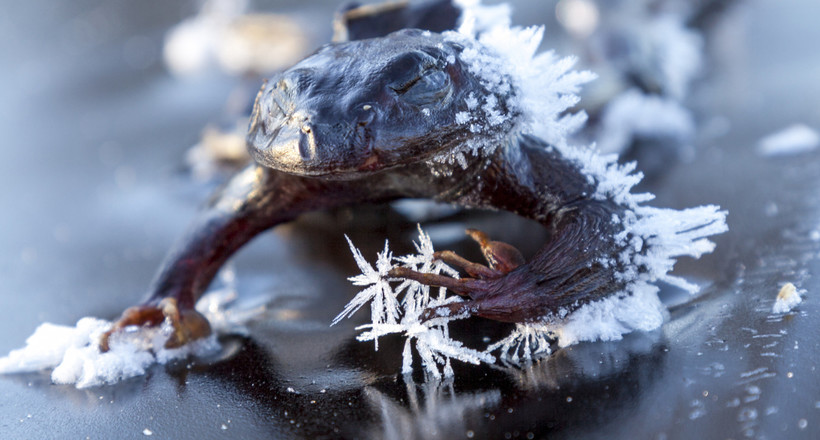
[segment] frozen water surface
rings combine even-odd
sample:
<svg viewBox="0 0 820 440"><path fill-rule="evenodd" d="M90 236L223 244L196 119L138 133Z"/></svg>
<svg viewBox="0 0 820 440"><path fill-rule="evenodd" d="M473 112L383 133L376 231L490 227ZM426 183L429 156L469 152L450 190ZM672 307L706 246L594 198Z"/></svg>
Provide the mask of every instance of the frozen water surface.
<svg viewBox="0 0 820 440"><path fill-rule="evenodd" d="M400 376L403 340L381 337L378 351L356 341L358 318L327 326L358 290L345 280L358 272L344 240L344 233L368 256L375 256L388 237L397 255L410 253L416 225L384 211L366 210L312 216L260 238L236 258L236 287L245 300L266 304L262 318L249 325L248 336L222 337L220 351L210 356L149 367L146 374L109 386L85 388L52 384L49 372L0 376L0 428L7 438L217 438L408 438L531 438L817 438L818 405L817 274L820 269L820 195L820 152L816 149L796 155L764 157L757 152L759 139L797 123L819 128L816 48L818 7L813 1L742 2L724 20L706 60L710 74L690 95L695 115L726 118L731 129L721 136L695 136L696 157L639 188L657 194L655 205L679 208L714 203L729 211L730 232L716 238L715 254L679 263L676 274L702 287L695 298L667 286L658 293L671 312L660 330L631 333L619 341L583 343L555 351L547 361L515 369L455 365L455 382L407 381ZM163 31L194 12L194 4L153 0L148 4L86 0L63 5L36 1L9 3L0 19L4 88L0 120L5 146L0 151L0 179L6 215L0 235L0 307L2 311L0 354L19 348L42 322L73 326L82 316L114 317L141 297L169 245L182 231L210 190L181 172L185 152L208 122L219 121L235 80L212 73L191 82L172 79L160 66ZM532 252L539 229L512 217L462 216L455 218ZM450 330L476 347L501 338L511 330L476 321L457 321ZM277 10L307 16L312 24L328 22L336 2L272 3ZM520 2L515 22L547 24L548 39L555 32L554 11L542 2ZM806 292L801 303L786 314L772 313L777 292L788 281ZM480 259L470 243L455 242L448 247ZM316 30L326 40L331 28Z"/></svg>

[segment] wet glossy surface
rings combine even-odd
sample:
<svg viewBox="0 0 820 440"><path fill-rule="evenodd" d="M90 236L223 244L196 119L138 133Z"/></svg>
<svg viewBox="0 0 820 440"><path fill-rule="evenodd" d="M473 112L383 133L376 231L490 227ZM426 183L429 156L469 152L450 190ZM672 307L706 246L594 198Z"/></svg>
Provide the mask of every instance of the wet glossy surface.
<svg viewBox="0 0 820 440"><path fill-rule="evenodd" d="M452 384L407 384L399 377L401 340L383 340L378 353L353 338L363 315L331 329L327 325L356 290L344 279L356 271L342 236L347 232L371 259L387 237L400 253L415 225L392 216L378 222L381 212L370 209L315 216L259 238L234 261L243 297L271 296L267 316L251 326L250 338L226 337L224 353L213 358L153 368L149 374L113 386L84 390L52 385L47 374L0 376L0 430L9 438L140 438L149 433L158 438L307 438L322 437L369 438L582 438L814 438L820 431L820 380L816 371L820 350L817 337L820 249L820 151L772 159L754 152L759 138L798 121L820 129L820 58L816 54L818 8L812 2L744 3L729 18L714 49L713 74L694 97L702 113L698 155L646 186L658 194L657 205L680 207L714 202L729 210L730 232L717 238L717 252L699 261L681 261L679 270L705 285L697 298L665 292L671 315L661 331L634 334L619 342L575 345L524 371L456 366L457 379ZM234 80L214 75L183 83L166 75L158 59L162 31L190 13L191 6L154 1L144 9L128 2L84 2L46 8L34 3L7 5L0 21L3 97L0 101L0 179L5 216L0 234L1 353L20 346L41 321L69 324L86 315L112 318L141 297L166 250L190 220L210 189L192 182L182 168L184 152L208 121L218 121ZM507 219L461 217L447 223L427 226L438 246L458 249L465 244L441 240L469 224L526 246L533 226L511 227ZM807 290L803 303L785 317L770 313L778 288L787 281ZM505 330L475 320L455 329L476 346ZM314 22L328 22L332 4L314 11Z"/></svg>

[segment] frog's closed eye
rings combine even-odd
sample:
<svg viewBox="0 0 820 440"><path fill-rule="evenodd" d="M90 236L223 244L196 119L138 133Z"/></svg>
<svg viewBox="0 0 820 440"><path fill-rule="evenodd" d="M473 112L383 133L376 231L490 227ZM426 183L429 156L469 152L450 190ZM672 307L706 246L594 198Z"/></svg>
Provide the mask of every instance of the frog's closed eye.
<svg viewBox="0 0 820 440"><path fill-rule="evenodd" d="M435 103L443 99L450 93L451 87L451 80L449 74L441 70L433 69L429 69L417 77L398 88L393 90L405 101L411 104L420 106Z"/></svg>

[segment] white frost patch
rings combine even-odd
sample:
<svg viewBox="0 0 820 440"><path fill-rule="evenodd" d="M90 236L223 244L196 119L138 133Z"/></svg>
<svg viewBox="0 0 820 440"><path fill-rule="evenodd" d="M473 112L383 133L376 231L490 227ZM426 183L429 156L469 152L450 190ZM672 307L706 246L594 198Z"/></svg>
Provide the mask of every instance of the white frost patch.
<svg viewBox="0 0 820 440"><path fill-rule="evenodd" d="M811 151L817 148L820 143L820 136L814 129L802 124L795 124L761 139L758 145L758 153L764 156L772 156L791 155L803 153Z"/></svg>
<svg viewBox="0 0 820 440"><path fill-rule="evenodd" d="M498 352L500 360L505 364L522 365L551 355L551 344L555 344L559 347L566 347L584 341L613 341L622 339L623 335L636 331L653 331L663 324L667 311L657 296L658 288L650 284L642 283L634 288L631 295L615 295L583 306L564 318L554 322L519 323L509 336L489 346L487 352Z"/></svg>
<svg viewBox="0 0 820 440"><path fill-rule="evenodd" d="M509 27L511 23L512 8L509 4L503 3L495 5L485 5L481 4L481 0L454 0L453 3L463 10L460 19L461 27L467 27L471 28L469 32L475 32L490 29L496 27Z"/></svg>
<svg viewBox="0 0 820 440"><path fill-rule="evenodd" d="M702 51L703 43L702 38L696 31L686 28L680 17L667 15L635 27L641 34L639 40L640 51L634 55L638 58L635 63L645 60L650 64L644 68L651 72L655 71L664 89L665 94L677 99L683 99L686 95L689 85L702 68Z"/></svg>
<svg viewBox="0 0 820 440"><path fill-rule="evenodd" d="M186 19L175 26L166 34L163 49L163 58L168 69L176 76L193 76L218 68L227 73L235 75L268 73L288 67L308 53L310 43L302 25L289 16L266 13L247 13L249 0L207 0L201 2L201 9L197 15Z"/></svg>
<svg viewBox="0 0 820 440"><path fill-rule="evenodd" d="M558 347L565 347L583 341L609 341L620 340L624 335L636 330L641 331L653 331L661 326L667 312L657 295L658 289L655 285L642 284L633 289L632 293L623 297L611 296L602 300L585 305L568 316L565 321L554 327L551 331L556 335Z"/></svg>
<svg viewBox="0 0 820 440"><path fill-rule="evenodd" d="M215 336L216 332L245 333L243 324L264 311L265 307L257 302L249 304L236 304L236 292L231 288L232 272L228 269L219 273L226 288L210 292L203 296L197 305L197 310L209 320L215 333L209 337L195 341L175 349L167 349L163 346L173 330L168 322L156 328L128 327L124 332L112 334L109 352L102 353L99 349L100 336L112 327L112 322L90 317L81 318L74 327L49 323L42 323L27 340L25 347L11 351L6 357L0 358L0 374L31 372L53 369L51 376L53 382L59 384L74 384L78 389L114 383L133 377L145 374L146 369L155 363L163 364L190 356L205 356L218 351L220 347Z"/></svg>
<svg viewBox="0 0 820 440"><path fill-rule="evenodd" d="M152 347L161 347L172 331L169 326L163 326L158 329L136 329L111 337L109 351L104 353L99 350L100 336L112 326L111 322L94 318L87 317L79 320L75 327L44 323L27 339L25 348L14 350L6 357L0 359L0 373L6 374L37 371L53 368L51 376L53 382L59 384L74 384L78 389L113 383L143 374L149 366L155 363L164 363L192 355L203 355L214 352L219 346L214 336L200 340L177 349L164 349L152 350Z"/></svg>
<svg viewBox="0 0 820 440"><path fill-rule="evenodd" d="M566 136L578 130L586 119L585 113L570 114L566 111L578 102L577 94L581 85L596 78L591 72L571 71L576 59L571 57L559 58L552 51L536 54L543 36L544 27L510 27L510 5L483 6L478 0L460 0L455 3L463 9L459 32L444 32L445 38L464 47L459 57L471 73L477 77L486 91L484 95L471 93L465 101L467 109L456 114L457 123L468 126L471 133L479 134L466 142L463 150L436 158L438 162L467 164L463 154L488 155L503 143L498 140L509 135L533 133L552 143L565 142Z"/></svg>
<svg viewBox="0 0 820 440"><path fill-rule="evenodd" d="M614 99L606 106L602 118L600 131L597 137L597 146L602 153L621 153L637 138L669 138L686 142L694 136L695 126L693 119L689 111L679 102L671 98L654 95L646 95L633 88L621 94Z"/></svg>
<svg viewBox="0 0 820 440"><path fill-rule="evenodd" d="M778 294L774 305L772 309L772 313L779 314L788 313L795 307L802 302L801 293L792 283L786 283L780 290Z"/></svg>
<svg viewBox="0 0 820 440"><path fill-rule="evenodd" d="M240 1L212 0L203 4L201 11L195 16L182 21L170 30L165 37L163 52L164 61L171 72L177 75L186 76L198 74L212 67L216 62L216 48L219 44L220 37L234 19L246 11L248 2L244 0Z"/></svg>

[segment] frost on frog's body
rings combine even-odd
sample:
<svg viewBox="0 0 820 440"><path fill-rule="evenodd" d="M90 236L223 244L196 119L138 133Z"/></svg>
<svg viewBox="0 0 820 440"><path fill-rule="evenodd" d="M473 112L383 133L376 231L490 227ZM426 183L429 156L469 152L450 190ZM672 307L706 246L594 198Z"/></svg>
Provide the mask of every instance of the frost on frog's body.
<svg viewBox="0 0 820 440"><path fill-rule="evenodd" d="M544 29L508 27L508 20L496 20L503 25L485 25L475 19L467 7L461 31L445 33L446 39L464 47L459 58L491 93L484 96L472 92L463 102L468 110L455 115L455 121L477 134L493 132L500 124L510 128L507 137L535 136L547 141L546 148L576 166L585 177L592 190L584 197L618 206L617 214L612 214L610 227L617 231L609 238L619 251L613 255L603 255L590 263L615 270L614 279L621 286L604 298L555 310L538 318L516 323L516 328L509 336L488 346L481 357L476 350L465 347L449 338L446 328L448 321L464 318L461 314L438 316L426 321L420 318L420 307L438 310L459 310L454 307L442 308L449 298L441 294L433 301L424 286L406 279L392 294L399 296L404 290L405 309L398 311L402 318L389 325L380 320L359 328L370 329L358 338L368 341L389 333L400 333L406 336L403 372L408 373L412 362L410 344L414 339L427 372L439 375L436 364L444 366L444 375L452 374L449 357L472 363L495 361L494 352L505 363L521 364L549 355L553 344L561 347L584 341L620 339L623 334L636 330L648 331L659 328L667 312L657 297L656 282L661 281L694 293L699 287L670 273L678 256L698 257L713 250L714 244L705 238L726 231L725 213L716 206L704 206L685 210L663 209L643 205L654 195L633 193L632 188L643 179L633 163L618 165L616 155L600 156L592 147L571 146L566 138L585 122L584 113L570 114L566 111L577 103L580 86L595 78L593 73L571 71L574 59L557 57L551 52L536 54ZM468 155L491 156L500 146L507 157L517 157L519 144L499 138L494 142L478 135L475 142L468 140L463 148L435 158L440 162L467 166ZM442 268L432 268L438 260L416 256L414 271L421 273L438 273ZM383 266L387 264L386 249L379 257ZM361 301L354 300L355 307L361 307ZM342 315L349 316L350 305ZM375 310L384 306L374 303ZM461 301L453 295L451 301Z"/></svg>
<svg viewBox="0 0 820 440"><path fill-rule="evenodd" d="M495 347L502 358L526 360L548 353L542 340L576 341L599 338L615 339L628 330L653 328L661 323L652 307L623 312L628 301L652 305L657 298L652 283L661 280L694 291L695 286L668 274L678 256L699 256L713 247L704 237L725 231L724 213L711 206L679 211L643 206L652 196L630 192L641 178L632 165L618 165L614 156L600 156L590 148L570 146L566 136L582 124L584 114L568 114L580 85L592 79L591 73L570 71L573 59L536 53L543 31L539 28L510 28L505 8L487 9L466 0L462 31L441 34L407 29L378 38L327 45L267 83L258 93L246 143L256 162L237 174L216 195L165 259L144 301L128 310L99 341L103 351L132 326L159 327L170 319L174 331L166 345L180 346L209 335L215 323L193 308L218 271L234 253L260 233L311 211L414 198L432 199L468 208L505 210L542 223L551 233L539 252L528 262L510 245L477 237L489 266L472 263L450 253L447 261L464 269L472 278L456 278L434 259L428 237L422 237L418 255L395 261L386 248L372 268L359 253L353 252L363 274L352 280L365 288L342 313L343 318L370 301L372 322L361 337L366 340L397 332L406 337L404 372L412 371L414 344L425 370L434 376L452 374L451 358L473 363L495 361L494 354L465 346L451 337L446 324L471 315L518 324L518 332ZM430 286L446 286L449 291L431 295ZM584 326L584 322L606 323L612 317L614 325ZM625 317L644 317L628 325Z"/></svg>

